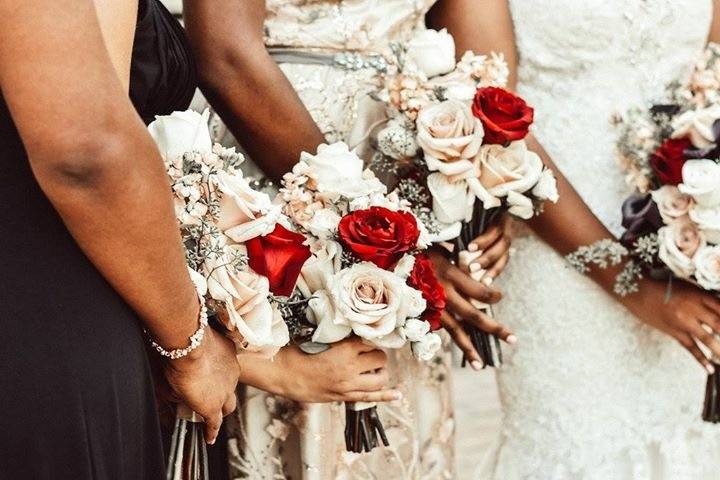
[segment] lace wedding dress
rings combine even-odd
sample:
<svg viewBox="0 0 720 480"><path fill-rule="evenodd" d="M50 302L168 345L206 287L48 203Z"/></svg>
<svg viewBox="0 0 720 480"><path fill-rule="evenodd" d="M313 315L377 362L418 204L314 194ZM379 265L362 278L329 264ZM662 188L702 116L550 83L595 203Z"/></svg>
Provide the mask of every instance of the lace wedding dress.
<svg viewBox="0 0 720 480"><path fill-rule="evenodd" d="M574 272L551 248L529 233L515 240L516 253L499 283L506 296L496 312L520 337L516 350L506 349L507 361L497 376L505 416L496 449L476 477L483 480L548 479L692 480L720 478L720 427L700 421L706 374L674 340L644 326L589 279ZM615 134L609 120L614 112L662 97L663 85L688 71L705 44L712 13L712 0L510 0L519 56L519 92L536 110L535 135L594 212L616 234L620 234L620 205L630 192L612 155Z"/></svg>
<svg viewBox="0 0 720 480"><path fill-rule="evenodd" d="M408 351L389 352L391 382L405 394L401 401L378 405L378 410L391 444L389 448L380 447L368 454L357 455L345 452L344 436L344 406L340 404L300 405L248 387L242 397L239 412L234 419L229 442L231 477L268 480L289 479L419 479L436 480L454 477L453 439L454 425L449 378L450 362L447 354L426 365L416 361ZM366 151L368 133L374 123L383 118L384 111L381 105L367 97L377 73L364 62L391 42L402 42L423 26L424 16L435 0L266 0L267 16L265 24L266 44L329 142L342 140L361 151ZM258 170L249 162L247 174L259 174ZM216 133L222 137L223 127L218 123Z"/></svg>

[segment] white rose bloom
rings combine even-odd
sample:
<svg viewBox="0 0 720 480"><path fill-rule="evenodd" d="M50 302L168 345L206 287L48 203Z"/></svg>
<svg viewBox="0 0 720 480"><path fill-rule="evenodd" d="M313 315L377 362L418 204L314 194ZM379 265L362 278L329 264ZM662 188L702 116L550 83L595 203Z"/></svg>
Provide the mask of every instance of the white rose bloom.
<svg viewBox="0 0 720 480"><path fill-rule="evenodd" d="M508 192L507 199L509 207L509 213L525 220L532 218L534 214L534 208L531 199L524 195L511 190Z"/></svg>
<svg viewBox="0 0 720 480"><path fill-rule="evenodd" d="M468 188L468 184L465 180L452 181L444 174L437 172L430 174L427 178L427 185L432 197L432 203L433 211L438 220L443 223L449 224L460 221L468 221L472 215L473 207L475 196Z"/></svg>
<svg viewBox="0 0 720 480"><path fill-rule="evenodd" d="M474 175L475 170L471 161L478 153L482 144L484 132L481 121L474 117L468 104L455 100L447 100L422 109L417 117L417 143L423 149L428 168L432 171L438 171L455 179L468 177Z"/></svg>
<svg viewBox="0 0 720 480"><path fill-rule="evenodd" d="M440 336L435 333L428 333L418 341L411 344L412 350L417 359L424 361L429 361L435 356L442 346L442 341Z"/></svg>
<svg viewBox="0 0 720 480"><path fill-rule="evenodd" d="M532 190L532 194L539 200L547 200L555 203L559 200L559 196L557 186L557 181L553 173L549 168L544 168L538 182Z"/></svg>
<svg viewBox="0 0 720 480"><path fill-rule="evenodd" d="M697 148L705 149L715 144L715 136L713 133L713 125L716 120L720 119L720 105L713 105L705 109L695 110L690 110L676 117L672 123L674 130L672 134L672 138L677 138L688 137L693 145Z"/></svg>
<svg viewBox="0 0 720 480"><path fill-rule="evenodd" d="M670 225L661 228L658 232L659 252L658 254L661 261L676 275L681 278L686 279L690 277L695 271L695 267L693 263L693 258L697 251L706 245L706 241L703 235L694 224L686 219L677 221Z"/></svg>
<svg viewBox="0 0 720 480"><path fill-rule="evenodd" d="M693 259L696 267L695 277L700 286L707 290L720 291L720 246L706 246L698 251Z"/></svg>
<svg viewBox="0 0 720 480"><path fill-rule="evenodd" d="M455 69L456 64L455 59L455 43L453 37L444 29L439 31L428 29L424 30L419 30L411 40L407 43L407 57L429 78L447 73Z"/></svg>
<svg viewBox="0 0 720 480"><path fill-rule="evenodd" d="M415 257L410 254L405 254L400 260L394 268L393 272L402 279L407 279L410 275L414 267L415 263Z"/></svg>
<svg viewBox="0 0 720 480"><path fill-rule="evenodd" d="M221 192L220 209L217 225L222 232L236 242L241 243L253 238L269 234L273 231L281 216L282 206L273 204L270 198L267 194L252 189L246 179L236 174L230 174L224 171L219 171L217 175L217 188Z"/></svg>
<svg viewBox="0 0 720 480"><path fill-rule="evenodd" d="M352 331L358 336L382 347L396 347L402 345L402 340L395 330L404 325L407 318L419 316L425 310L425 303L420 293L405 284L404 280L393 273L381 269L368 261L354 265L339 272L325 290L313 293L314 299L309 302L312 316L318 327L313 336L313 341L321 343L332 343L348 336Z"/></svg>
<svg viewBox="0 0 720 480"><path fill-rule="evenodd" d="M710 208L705 208L697 206L690 209L689 216L692 221L696 223L707 239L710 243L720 244L720 205Z"/></svg>
<svg viewBox="0 0 720 480"><path fill-rule="evenodd" d="M179 112L174 112L170 115L158 116L148 127L148 131L155 141L160 152L165 159L174 159L189 152L212 153L212 141L208 126L209 110L205 110L202 115L192 110Z"/></svg>
<svg viewBox="0 0 720 480"><path fill-rule="evenodd" d="M510 191L524 193L535 187L540 180L544 169L544 164L538 155L528 149L524 141L517 141L511 143L507 148L500 145L484 145L475 160L477 167L480 171L479 182L492 196L501 197L507 196Z"/></svg>
<svg viewBox="0 0 720 480"><path fill-rule="evenodd" d="M310 233L319 238L324 239L332 237L337 231L338 225L341 219L341 216L333 210L325 208L315 212L313 216L307 224L307 228Z"/></svg>
<svg viewBox="0 0 720 480"><path fill-rule="evenodd" d="M430 325L427 321L416 319L409 319L401 329L402 335L408 340L412 342L417 342L421 340L424 336L430 332Z"/></svg>
<svg viewBox="0 0 720 480"><path fill-rule="evenodd" d="M230 257L208 258L204 264L204 272L207 277L208 292L213 299L224 304L225 308L220 317L235 343L247 350L271 356L280 348L288 343L289 337L288 329L279 312L269 301L269 284L268 279L251 271L238 271L232 266Z"/></svg>
<svg viewBox="0 0 720 480"><path fill-rule="evenodd" d="M689 160L683 165L682 172L683 182L678 187L681 192L690 195L701 207L714 207L720 205L720 165L713 160L703 159L701 160Z"/></svg>
<svg viewBox="0 0 720 480"><path fill-rule="evenodd" d="M664 185L659 189L651 192L652 197L657 206L663 220L667 225L675 221L688 215L690 210L693 205L693 201L691 197L682 193L676 186L668 185Z"/></svg>
<svg viewBox="0 0 720 480"><path fill-rule="evenodd" d="M300 160L310 166L317 180L318 191L333 196L342 196L351 199L379 192L385 194L386 188L376 177L366 174L363 170L363 161L342 142L338 142L331 144L321 144L318 148L316 156L303 151Z"/></svg>

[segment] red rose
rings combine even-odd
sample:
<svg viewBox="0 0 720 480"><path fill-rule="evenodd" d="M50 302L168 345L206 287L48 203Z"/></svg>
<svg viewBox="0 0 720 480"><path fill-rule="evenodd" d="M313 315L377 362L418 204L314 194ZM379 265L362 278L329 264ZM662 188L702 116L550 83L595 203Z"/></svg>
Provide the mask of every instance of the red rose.
<svg viewBox="0 0 720 480"><path fill-rule="evenodd" d="M528 133L529 127L533 123L534 111L523 99L501 88L493 87L484 87L477 90L473 102L472 109L474 116L478 118L483 125L485 133L483 144L506 144L510 142L523 139Z"/></svg>
<svg viewBox="0 0 720 480"><path fill-rule="evenodd" d="M435 276L434 267L429 258L423 254L415 255L415 261L413 269L407 281L408 285L420 291L427 304L426 310L424 312L422 318L430 323L430 327L431 331L435 331L441 328L440 316L446 305L446 297L444 289Z"/></svg>
<svg viewBox="0 0 720 480"><path fill-rule="evenodd" d="M686 138L668 139L650 156L650 164L659 180L664 185L677 185L682 183L682 168L686 160L684 153L685 150L692 148L690 140Z"/></svg>
<svg viewBox="0 0 720 480"><path fill-rule="evenodd" d="M400 211L394 211L381 207L371 207L368 209L355 211L343 217L339 224L339 235L342 242L360 260L369 261L386 270L392 269L402 257L406 253L414 249L420 234L415 217L411 213Z"/></svg>
<svg viewBox="0 0 720 480"><path fill-rule="evenodd" d="M276 295L283 296L291 296L302 267L307 259L311 256L310 249L303 244L305 237L298 233L290 231L278 223L270 234L253 238L245 243L248 254L250 267L258 274L268 278L271 292Z"/></svg>

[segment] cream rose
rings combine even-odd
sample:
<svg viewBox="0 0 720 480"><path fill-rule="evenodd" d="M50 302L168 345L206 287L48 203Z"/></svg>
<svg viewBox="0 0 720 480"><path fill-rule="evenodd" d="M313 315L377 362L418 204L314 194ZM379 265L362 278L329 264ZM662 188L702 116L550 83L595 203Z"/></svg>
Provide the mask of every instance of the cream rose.
<svg viewBox="0 0 720 480"><path fill-rule="evenodd" d="M682 172L683 182L678 187L681 192L691 196L701 207L714 207L720 205L720 165L712 160L703 159L701 160L689 160L683 165Z"/></svg>
<svg viewBox="0 0 720 480"><path fill-rule="evenodd" d="M420 292L406 285L402 279L393 273L383 270L368 262L353 265L339 272L327 288L314 293L309 305L311 316L318 326L313 336L313 341L321 343L333 343L347 337L352 333L381 347L396 348L403 345L404 341L397 330L404 325L407 319L420 316L425 308L425 302Z"/></svg>
<svg viewBox="0 0 720 480"><path fill-rule="evenodd" d="M318 191L333 197L341 196L351 199L379 192L384 194L387 188L376 178L363 171L363 161L342 142L338 142L331 144L321 144L318 148L316 156L305 152L301 153L301 161L306 163L311 169L317 184Z"/></svg>
<svg viewBox="0 0 720 480"><path fill-rule="evenodd" d="M441 348L442 344L442 339L437 333L428 333L418 341L412 343L411 347L414 354L420 361L429 361L434 357Z"/></svg>
<svg viewBox="0 0 720 480"><path fill-rule="evenodd" d="M409 319L401 329L401 334L408 340L412 342L417 342L421 340L424 336L430 332L430 325L427 321L416 319Z"/></svg>
<svg viewBox="0 0 720 480"><path fill-rule="evenodd" d="M217 187L220 193L220 206L217 225L220 230L235 242L242 243L250 239L271 233L280 219L282 207L278 205L274 205L267 194L252 189L246 180L238 175L232 175L220 170L217 175Z"/></svg>
<svg viewBox="0 0 720 480"><path fill-rule="evenodd" d="M546 168L542 171L539 181L532 190L533 195L540 200L547 200L555 203L559 200L559 196L556 179L553 173L550 169Z"/></svg>
<svg viewBox="0 0 720 480"><path fill-rule="evenodd" d="M423 149L428 168L433 171L439 171L455 180L473 175L474 170L471 159L475 157L480 150L482 143L484 132L481 121L474 117L468 104L455 100L446 101L424 108L420 111L417 121L417 143Z"/></svg>
<svg viewBox="0 0 720 480"><path fill-rule="evenodd" d="M696 223L707 239L710 243L720 244L720 205L710 208L705 208L697 206L690 209L689 215L691 220Z"/></svg>
<svg viewBox="0 0 720 480"><path fill-rule="evenodd" d="M668 267L676 275L681 278L688 278L694 273L695 269L693 258L697 251L706 245L705 238L696 225L686 219L682 219L662 228L658 231L659 251L659 257Z"/></svg>
<svg viewBox="0 0 720 480"><path fill-rule="evenodd" d="M269 283L267 278L258 275L251 271L238 271L233 265L232 256L228 255L220 257L211 257L206 260L204 266L204 273L207 278L208 291L212 299L224 306L219 315L225 326L230 332L230 337L244 349L272 356L289 341L288 329L279 312L269 301Z"/></svg>
<svg viewBox="0 0 720 480"><path fill-rule="evenodd" d="M707 246L700 249L696 254L694 258L695 268L696 266L695 277L700 286L707 290L720 291L720 246Z"/></svg>
<svg viewBox="0 0 720 480"><path fill-rule="evenodd" d="M438 220L443 223L450 224L461 221L468 221L472 215L474 201L475 197L473 193L469 190L467 182L462 180L452 182L449 177L441 173L437 172L429 175L427 179L427 185L432 197L432 203L433 211Z"/></svg>
<svg viewBox="0 0 720 480"><path fill-rule="evenodd" d="M455 43L453 37L444 29L438 31L430 29L418 31L414 37L407 43L407 57L429 78L451 72L456 67L455 54Z"/></svg>
<svg viewBox="0 0 720 480"><path fill-rule="evenodd" d="M693 201L691 197L682 193L676 186L668 185L664 185L659 189L651 192L652 197L656 204L663 220L667 225L683 217L687 216L690 210L693 205Z"/></svg>
<svg viewBox="0 0 720 480"><path fill-rule="evenodd" d="M202 115L192 110L175 112L170 115L158 116L148 127L148 131L155 141L160 152L166 159L173 159L179 157L188 152L212 153L212 141L208 126L209 111L205 110Z"/></svg>
<svg viewBox="0 0 720 480"><path fill-rule="evenodd" d="M685 112L674 119L672 123L673 130L672 138L677 138L688 137L693 145L697 148L707 148L715 144L715 136L713 130L713 126L714 122L720 119L720 105L714 105L708 108L697 110L692 110Z"/></svg>
<svg viewBox="0 0 720 480"><path fill-rule="evenodd" d="M475 160L476 165L480 173L479 180L483 187L491 194L497 197L504 197L511 191L519 193L524 193L533 188L539 181L543 171L544 165L538 155L528 149L524 141L515 141L507 147L499 145L489 145L483 146Z"/></svg>

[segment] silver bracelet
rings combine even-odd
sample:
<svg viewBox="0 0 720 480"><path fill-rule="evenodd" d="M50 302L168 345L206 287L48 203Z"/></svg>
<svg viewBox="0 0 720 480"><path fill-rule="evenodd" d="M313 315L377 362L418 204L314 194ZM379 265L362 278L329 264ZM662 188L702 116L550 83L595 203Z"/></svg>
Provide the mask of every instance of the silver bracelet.
<svg viewBox="0 0 720 480"><path fill-rule="evenodd" d="M196 349L201 344L205 334L205 329L208 325L208 315L206 306L204 296L198 293L199 301L200 299L199 327L189 338L189 344L187 347L168 351L155 341L146 330L146 334L147 334L153 347L160 355L173 360L182 358L186 356Z"/></svg>

